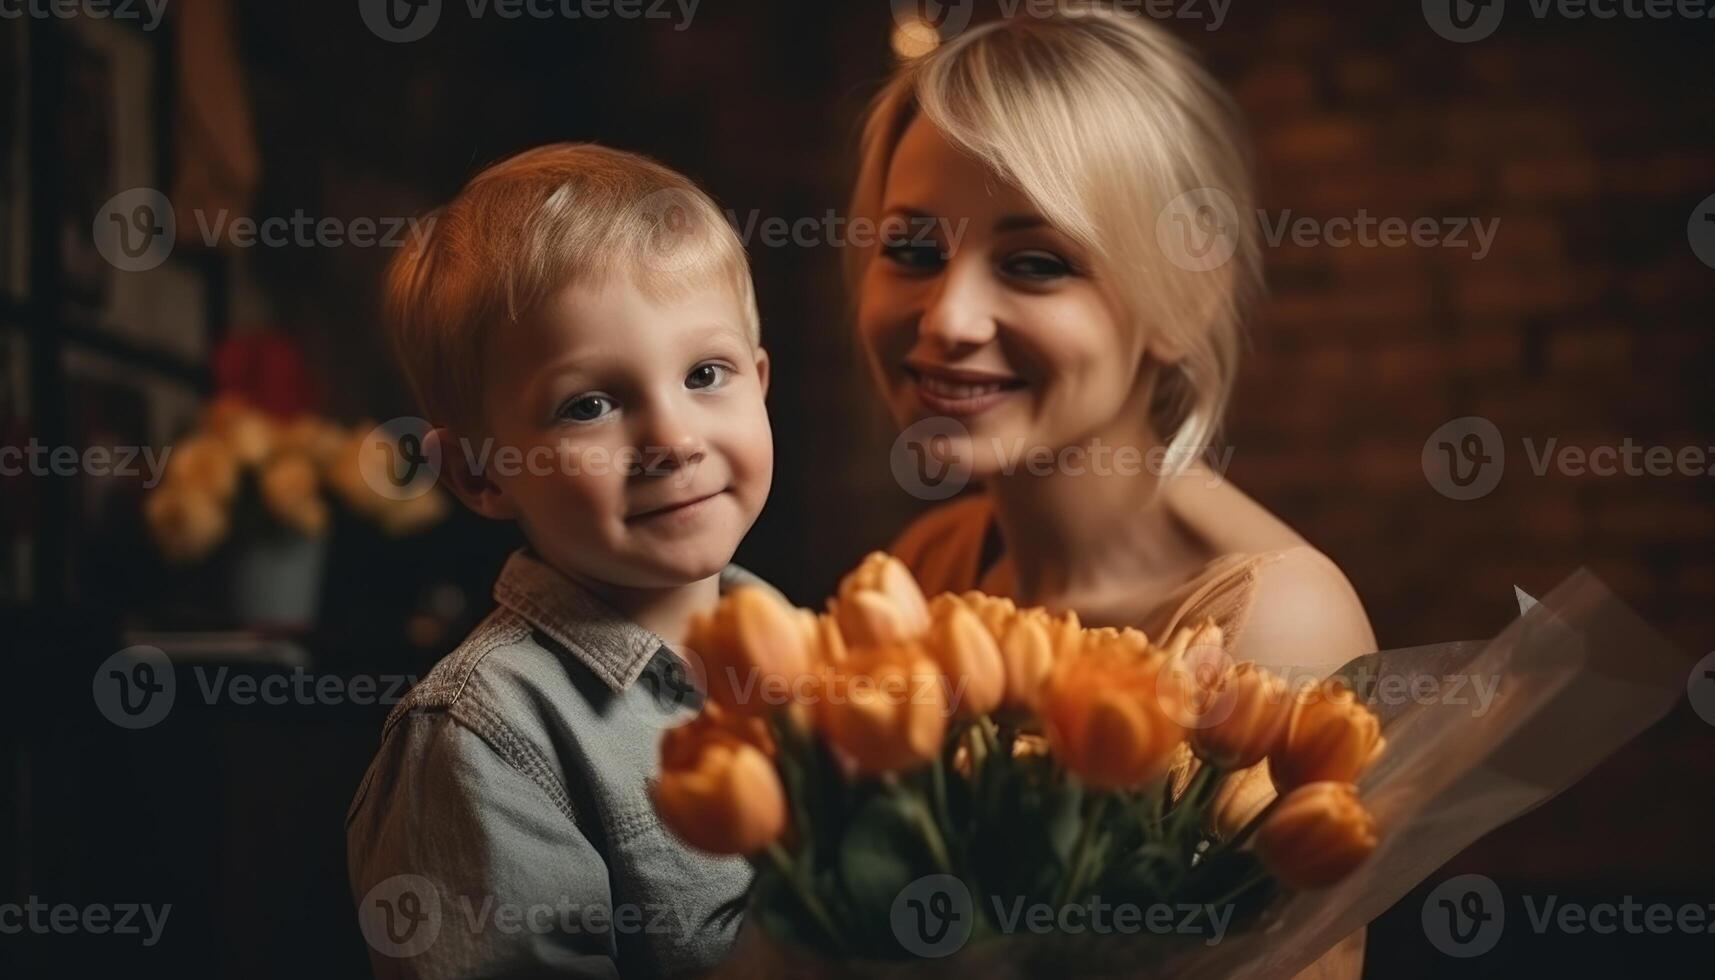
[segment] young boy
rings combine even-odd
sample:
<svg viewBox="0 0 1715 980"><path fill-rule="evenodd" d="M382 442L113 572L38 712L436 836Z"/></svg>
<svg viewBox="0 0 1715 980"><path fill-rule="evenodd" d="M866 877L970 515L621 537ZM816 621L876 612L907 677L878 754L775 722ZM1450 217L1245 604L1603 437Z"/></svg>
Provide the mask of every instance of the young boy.
<svg viewBox="0 0 1715 980"><path fill-rule="evenodd" d="M426 239L398 257L388 275L388 319L399 356L434 431L445 483L479 515L518 522L529 545L509 558L493 590L499 607L389 714L378 752L347 815L349 871L374 966L380 976L655 976L697 971L717 964L732 941L737 916L716 913L743 893L751 877L744 861L691 851L662 828L647 796L661 730L693 714L697 697L672 646L682 642L689 614L739 582L759 582L729 560L765 502L773 474L771 433L764 405L769 369L743 247L714 204L685 178L643 157L587 144L560 144L525 152L481 172L440 212Z"/></svg>

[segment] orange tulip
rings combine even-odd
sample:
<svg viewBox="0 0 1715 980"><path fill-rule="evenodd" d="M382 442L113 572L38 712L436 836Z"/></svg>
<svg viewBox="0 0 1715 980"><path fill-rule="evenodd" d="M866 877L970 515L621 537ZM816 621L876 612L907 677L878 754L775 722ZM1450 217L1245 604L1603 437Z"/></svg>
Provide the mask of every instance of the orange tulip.
<svg viewBox="0 0 1715 980"><path fill-rule="evenodd" d="M862 774L898 771L928 762L940 753L947 725L947 709L942 676L933 659L917 644L900 644L884 647L851 649L845 663L828 668L817 713L819 725L834 748Z"/></svg>
<svg viewBox="0 0 1715 980"><path fill-rule="evenodd" d="M227 534L229 522L225 506L206 493L194 487L164 484L146 496L143 503L145 522L153 539L169 562L184 564L195 562L207 556Z"/></svg>
<svg viewBox="0 0 1715 980"><path fill-rule="evenodd" d="M810 654L812 665L838 664L846 658L846 647L844 639L832 615L826 613L818 614L806 609L796 610L800 629Z"/></svg>
<svg viewBox="0 0 1715 980"><path fill-rule="evenodd" d="M1038 617L1019 616L1010 623L1001 639L999 648L1005 677L1003 701L1006 706L1021 709L1031 709L1035 706L1042 687L1052 672L1055 661L1055 654L1049 632Z"/></svg>
<svg viewBox="0 0 1715 980"><path fill-rule="evenodd" d="M1204 817L1203 826L1206 832L1221 840L1230 840L1267 807L1277 796L1268 771L1268 763L1266 759L1253 765L1224 775L1218 784Z"/></svg>
<svg viewBox="0 0 1715 980"><path fill-rule="evenodd" d="M1133 658L1138 658L1161 652L1151 647L1147 634L1132 627L1120 628L1106 626L1082 629L1079 646L1085 649L1102 649L1112 654Z"/></svg>
<svg viewBox="0 0 1715 980"><path fill-rule="evenodd" d="M214 435L226 442L239 461L247 465L259 465L273 452L277 439L277 428L270 417L238 396L227 394L218 397L205 406L203 413L204 424Z"/></svg>
<svg viewBox="0 0 1715 980"><path fill-rule="evenodd" d="M1198 757L1223 770L1246 769L1273 752L1283 737L1294 706L1283 679L1247 661L1230 669L1219 683L1191 731L1190 744Z"/></svg>
<svg viewBox="0 0 1715 980"><path fill-rule="evenodd" d="M1343 782L1319 781L1298 787L1283 798L1257 831L1255 845L1258 856L1285 888L1298 890L1326 887L1340 881L1368 857L1378 843L1374 819L1360 803L1355 785Z"/></svg>
<svg viewBox="0 0 1715 980"><path fill-rule="evenodd" d="M791 701L794 689L811 673L812 665L803 622L797 611L769 590L758 586L741 586L723 596L713 611L694 615L687 631L686 643L703 661L711 700L738 714L760 716Z"/></svg>
<svg viewBox="0 0 1715 980"><path fill-rule="evenodd" d="M957 598L975 613L998 641L1004 633L1008 625L1019 611L1013 601L1005 597L994 596L975 590L968 590L959 594Z"/></svg>
<svg viewBox="0 0 1715 980"><path fill-rule="evenodd" d="M194 489L222 502L229 500L236 491L239 471L238 460L229 446L220 439L203 433L186 437L170 448L165 476L167 482L177 487Z"/></svg>
<svg viewBox="0 0 1715 980"><path fill-rule="evenodd" d="M302 414L279 428L277 442L279 452L302 452L308 455L320 466L325 467L332 464L344 446L346 438L346 432L332 421L310 414Z"/></svg>
<svg viewBox="0 0 1715 980"><path fill-rule="evenodd" d="M1176 801L1182 797L1196 773L1203 768L1204 764L1194 756L1188 743L1182 741L1175 749L1171 757L1166 778L1169 789L1169 799Z"/></svg>
<svg viewBox="0 0 1715 980"><path fill-rule="evenodd" d="M663 769L652 789L652 798L661 822L692 847L715 854L752 854L779 838L786 826L787 799L773 762L754 745L736 738L713 736L691 741L663 742Z"/></svg>
<svg viewBox="0 0 1715 980"><path fill-rule="evenodd" d="M306 535L317 536L326 530L329 516L327 505L320 495L320 480L316 466L306 454L294 452L274 456L262 468L258 483L261 498L268 511L286 525Z"/></svg>
<svg viewBox="0 0 1715 980"><path fill-rule="evenodd" d="M665 730L662 737L660 751L663 769L683 768L691 765L704 743L724 738L737 740L750 745L772 758L775 752L775 745L767 723L764 719L730 712L709 700L693 721Z"/></svg>
<svg viewBox="0 0 1715 980"><path fill-rule="evenodd" d="M1211 619L1199 625L1181 627L1172 634L1164 650L1163 689L1171 692L1177 721L1189 728L1205 727L1212 721L1217 691L1234 663L1225 650L1222 631Z"/></svg>
<svg viewBox="0 0 1715 980"><path fill-rule="evenodd" d="M1070 610L1058 615L1051 615L1043 610L1037 613L1046 624L1057 658L1069 656L1081 648L1083 635L1085 631L1075 611ZM1147 646L1147 637L1140 631L1135 631L1137 635Z"/></svg>
<svg viewBox="0 0 1715 980"><path fill-rule="evenodd" d="M1285 733L1275 752L1270 757L1274 783L1283 793L1314 781L1353 782L1371 759L1379 741L1379 722L1366 706L1359 703L1350 688L1342 681L1330 678L1300 691L1295 698Z"/></svg>
<svg viewBox="0 0 1715 980"><path fill-rule="evenodd" d="M1042 708L1047 735L1062 763L1086 782L1097 787L1113 789L1135 788L1164 776L1185 733L1159 699L1157 687L1158 656L1132 657L1112 647L1092 651L1059 664L1043 693Z"/></svg>
<svg viewBox="0 0 1715 980"><path fill-rule="evenodd" d="M930 604L932 625L928 644L930 653L938 663L947 681L952 705L960 717L973 717L987 714L999 706L1005 691L1007 676L1000 649L980 619L951 594L942 594Z"/></svg>
<svg viewBox="0 0 1715 980"><path fill-rule="evenodd" d="M916 581L904 564L889 554L879 551L871 553L839 583L837 598L829 603L845 640L853 645L873 646L921 639L931 625L927 604Z"/></svg>

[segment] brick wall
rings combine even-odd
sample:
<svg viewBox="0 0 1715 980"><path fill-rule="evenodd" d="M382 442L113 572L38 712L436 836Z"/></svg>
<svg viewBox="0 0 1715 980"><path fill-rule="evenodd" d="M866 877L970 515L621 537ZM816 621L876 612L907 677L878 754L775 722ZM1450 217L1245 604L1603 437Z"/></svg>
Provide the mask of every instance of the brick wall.
<svg viewBox="0 0 1715 980"><path fill-rule="evenodd" d="M1533 474L1531 452L1555 438L1561 446L1714 447L1707 383L1715 273L1693 254L1685 230L1694 206L1715 191L1715 142L1708 99L1689 99L1692 46L1674 44L1675 25L1508 21L1489 39L1462 46L1439 38L1411 11L1238 13L1206 38L1191 31L1250 115L1259 152L1266 216L1456 218L1498 222L1492 248L1479 259L1477 247L1300 247L1288 239L1267 252L1272 295L1258 317L1232 421L1234 479L1283 513L1346 566L1363 593L1385 643L1404 645L1493 628L1507 616L1512 584L1542 591L1587 564L1671 636L1692 649L1710 646L1715 524L1710 478ZM1508 453L1504 477L1491 495L1462 503L1438 495L1422 473L1419 452L1437 425L1464 415L1484 415L1500 429Z"/></svg>
<svg viewBox="0 0 1715 980"><path fill-rule="evenodd" d="M1715 114L1704 51L1715 25L1539 21L1516 9L1490 39L1459 46L1428 31L1414 4L1380 10L1343 2L1318 9L1235 11L1221 32L1183 32L1204 50L1250 116L1259 150L1263 209L1312 216L1480 217L1500 222L1489 254L1454 248L1270 247L1266 254L1272 295L1258 315L1231 424L1232 478L1338 560L1360 590L1385 647L1491 635L1515 614L1513 584L1539 594L1587 566L1693 657L1715 648L1715 476L1535 475L1530 450L1546 445L1698 447L1715 463L1709 372L1715 365L1715 272L1692 252L1686 228L1696 206L1715 191ZM1450 869L1555 882L1593 877L1617 894L1707 881L1715 863L1702 841L1715 807L1697 787L1715 775L1710 729L1685 705L1569 793L1481 842ZM1436 492L1422 470L1422 446L1440 424L1470 414L1492 420L1506 444L1505 475L1487 497L1457 502Z"/></svg>

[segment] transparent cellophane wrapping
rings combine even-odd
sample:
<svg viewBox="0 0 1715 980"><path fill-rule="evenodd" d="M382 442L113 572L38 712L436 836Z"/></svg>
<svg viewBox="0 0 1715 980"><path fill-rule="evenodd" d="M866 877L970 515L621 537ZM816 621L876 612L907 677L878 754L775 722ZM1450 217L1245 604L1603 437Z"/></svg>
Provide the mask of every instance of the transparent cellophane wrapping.
<svg viewBox="0 0 1715 980"><path fill-rule="evenodd" d="M1690 662L1592 575L1581 569L1491 640L1454 642L1374 653L1355 659L1340 670L1381 720L1386 749L1358 781L1360 795L1381 829L1377 850L1350 876L1328 889L1281 895L1257 918L1209 946L1201 936L1179 941L1156 935L1014 936L971 944L948 958L901 963L832 963L766 940L747 922L732 965L782 976L1169 976L1178 978L1291 977L1377 917L1474 841L1558 794L1667 712L1685 685ZM1481 701L1478 685L1492 686L1492 701Z"/></svg>

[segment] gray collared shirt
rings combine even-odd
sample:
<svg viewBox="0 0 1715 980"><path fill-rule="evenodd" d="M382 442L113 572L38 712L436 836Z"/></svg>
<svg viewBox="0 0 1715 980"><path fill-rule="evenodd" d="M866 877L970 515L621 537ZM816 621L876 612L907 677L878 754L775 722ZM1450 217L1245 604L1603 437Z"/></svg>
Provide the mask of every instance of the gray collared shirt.
<svg viewBox="0 0 1715 980"><path fill-rule="evenodd" d="M381 977L665 976L713 968L731 947L739 916L716 912L743 895L752 875L745 860L698 853L679 842L657 820L645 788L658 769L658 734L694 715L701 698L662 639L522 550L510 557L493 590L499 607L393 708L382 730L381 745L346 816L350 879L375 971ZM720 573L721 590L762 581L734 564Z"/></svg>

